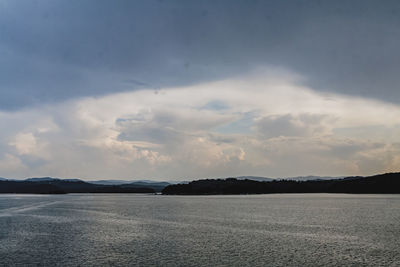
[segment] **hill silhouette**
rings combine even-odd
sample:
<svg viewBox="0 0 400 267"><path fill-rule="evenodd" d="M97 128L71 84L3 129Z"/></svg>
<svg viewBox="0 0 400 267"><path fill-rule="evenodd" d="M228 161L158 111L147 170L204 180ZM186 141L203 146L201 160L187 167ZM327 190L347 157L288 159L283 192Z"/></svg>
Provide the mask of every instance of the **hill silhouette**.
<svg viewBox="0 0 400 267"><path fill-rule="evenodd" d="M155 193L155 189L142 186L132 185L100 185L88 183L77 179L64 180L51 178L37 178L21 181L8 181L0 180L0 193L28 193L51 194L76 193Z"/></svg>
<svg viewBox="0 0 400 267"><path fill-rule="evenodd" d="M193 181L186 184L180 184L170 185L164 188L162 193L168 195L198 195L221 194L256 194L279 193L348 193L365 194L369 193L374 194L396 194L400 193L400 173L388 173L366 177L347 177L342 179L298 181L291 180L257 181L245 179L241 180L235 178L221 179L209 179Z"/></svg>

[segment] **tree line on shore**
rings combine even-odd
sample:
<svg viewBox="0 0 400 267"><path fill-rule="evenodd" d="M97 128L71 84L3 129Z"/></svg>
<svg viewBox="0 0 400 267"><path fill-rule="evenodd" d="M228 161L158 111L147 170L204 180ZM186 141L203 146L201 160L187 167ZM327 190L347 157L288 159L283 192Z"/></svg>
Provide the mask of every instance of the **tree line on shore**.
<svg viewBox="0 0 400 267"><path fill-rule="evenodd" d="M165 187L161 192L166 195L200 195L223 194L258 194L281 193L354 193L359 194L363 193L390 194L396 194L400 193L400 173L388 173L366 177L347 177L342 179L326 180L292 181L294 180L255 181L247 179L241 180L235 178L219 179L208 179L193 181L186 184L176 184Z"/></svg>

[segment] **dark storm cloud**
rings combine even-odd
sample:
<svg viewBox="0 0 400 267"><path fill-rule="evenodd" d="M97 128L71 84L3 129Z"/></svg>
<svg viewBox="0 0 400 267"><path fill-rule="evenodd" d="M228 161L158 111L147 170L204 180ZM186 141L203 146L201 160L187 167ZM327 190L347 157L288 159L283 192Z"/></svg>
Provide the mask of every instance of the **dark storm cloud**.
<svg viewBox="0 0 400 267"><path fill-rule="evenodd" d="M399 75L400 59L400 2L396 1L181 1L59 1L55 0L25 1L9 1L0 2L0 109L8 110L36 104L63 100L81 96L99 95L141 88L157 88L190 84L224 78L248 71L261 65L272 65L290 69L305 76L309 85L316 89L369 97L396 102L400 101Z"/></svg>

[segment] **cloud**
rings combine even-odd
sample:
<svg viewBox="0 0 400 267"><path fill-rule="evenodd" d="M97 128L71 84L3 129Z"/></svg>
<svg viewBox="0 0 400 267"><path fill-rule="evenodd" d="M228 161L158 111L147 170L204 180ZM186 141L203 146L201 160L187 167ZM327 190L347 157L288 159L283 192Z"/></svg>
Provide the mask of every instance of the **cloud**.
<svg viewBox="0 0 400 267"><path fill-rule="evenodd" d="M0 112L0 125L8 125L0 133L0 176L12 177L41 176L76 177L87 179L106 178L178 180L208 177L220 177L246 175L260 175L277 177L299 175L353 175L377 173L396 170L400 151L398 132L400 121L400 106L364 98L346 97L340 94L322 93L298 84L295 76L280 69L274 71L280 75L269 76L270 71L259 70L254 73L220 81L159 90L157 94L147 89L107 95L102 97L87 97L51 105L45 105L12 112ZM224 108L204 108L207 104L225 102ZM379 124L385 130L362 131Z"/></svg>
<svg viewBox="0 0 400 267"><path fill-rule="evenodd" d="M1 1L0 16L0 110L14 110L83 97L99 96L147 88L153 90L193 85L232 78L265 66L279 67L304 76L303 85L319 91L365 97L399 103L399 31L400 5L398 1L386 1L384 5L371 1L336 1L332 2L306 1L285 2L281 1L159 1L77 1L47 0L39 1Z"/></svg>
<svg viewBox="0 0 400 267"><path fill-rule="evenodd" d="M2 174L9 175L8 177L13 178L15 174L16 175L20 175L22 170L23 171L27 171L27 166L23 164L20 158L14 155L8 153L3 155L0 158L0 169L2 173Z"/></svg>
<svg viewBox="0 0 400 267"><path fill-rule="evenodd" d="M289 114L284 115L273 115L265 117L260 118L256 121L255 128L256 131L267 138L285 136L317 136L329 134L330 129L325 121L331 121L335 118L328 119L327 116L322 115L318 114L301 114L297 116L293 116Z"/></svg>
<svg viewBox="0 0 400 267"><path fill-rule="evenodd" d="M255 140L251 149L248 154L259 155L251 161L254 165L253 169L262 169L269 172L273 176L282 177L296 175L300 172L304 175L316 174L321 175L333 174L338 176L343 175L369 175L389 171L394 171L399 167L394 167L393 163L400 152L395 145L388 143L380 143L368 141L361 141L353 139L345 139L334 136L327 136L323 137L279 137L266 140L259 139ZM267 157L267 161L262 161L263 157Z"/></svg>

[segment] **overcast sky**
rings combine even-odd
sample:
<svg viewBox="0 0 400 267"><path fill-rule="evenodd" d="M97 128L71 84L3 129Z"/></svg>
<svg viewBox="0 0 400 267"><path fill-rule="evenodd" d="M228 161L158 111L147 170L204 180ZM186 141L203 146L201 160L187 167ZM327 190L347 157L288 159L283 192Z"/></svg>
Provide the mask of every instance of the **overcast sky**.
<svg viewBox="0 0 400 267"><path fill-rule="evenodd" d="M130 179L185 180L199 178L250 175L281 177L304 175L365 175L400 170L400 1L311 1L264 1L236 0L190 1L146 0L140 1L62 0L0 0L0 177L18 178L40 176L92 179Z"/></svg>

